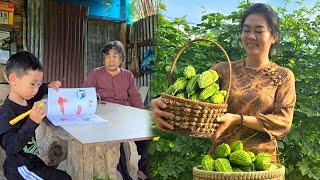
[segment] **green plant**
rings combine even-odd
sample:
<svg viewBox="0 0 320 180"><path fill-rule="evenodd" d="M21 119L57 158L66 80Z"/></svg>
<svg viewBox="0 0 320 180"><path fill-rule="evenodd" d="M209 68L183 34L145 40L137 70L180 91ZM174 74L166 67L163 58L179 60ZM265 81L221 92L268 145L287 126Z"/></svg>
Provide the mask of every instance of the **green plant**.
<svg viewBox="0 0 320 180"><path fill-rule="evenodd" d="M202 157L207 154L211 143L209 139L204 139L193 137L186 136L182 134L171 132L163 132L158 130L153 127L153 133L157 135L154 139L150 151L150 157L151 167L153 179L157 180L168 179L192 179L192 170L194 166L201 164Z"/></svg>

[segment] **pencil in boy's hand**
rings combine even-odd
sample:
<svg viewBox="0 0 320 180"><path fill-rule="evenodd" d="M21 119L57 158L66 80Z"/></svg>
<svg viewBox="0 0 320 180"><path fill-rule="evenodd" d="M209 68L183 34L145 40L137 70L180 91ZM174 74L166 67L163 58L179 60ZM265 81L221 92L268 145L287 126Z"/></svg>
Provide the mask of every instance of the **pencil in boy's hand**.
<svg viewBox="0 0 320 180"><path fill-rule="evenodd" d="M26 112L21 114L8 122L10 123L8 124L12 125L16 124L18 122L23 119L30 114L31 110L30 110ZM43 109L45 105L44 102L39 102L38 101L37 106L39 106L39 108Z"/></svg>

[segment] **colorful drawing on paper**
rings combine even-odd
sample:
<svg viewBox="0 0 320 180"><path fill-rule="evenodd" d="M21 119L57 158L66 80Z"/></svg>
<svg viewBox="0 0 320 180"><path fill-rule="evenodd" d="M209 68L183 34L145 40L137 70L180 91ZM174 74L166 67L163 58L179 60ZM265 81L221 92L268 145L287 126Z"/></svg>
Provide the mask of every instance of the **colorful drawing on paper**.
<svg viewBox="0 0 320 180"><path fill-rule="evenodd" d="M49 88L48 95L48 100L47 104L48 106L47 117L53 124L57 126L62 125L85 124L105 122L109 122L103 119L95 114L97 105L96 93L95 88L61 88L57 91Z"/></svg>
<svg viewBox="0 0 320 180"><path fill-rule="evenodd" d="M63 115L64 113L64 107L66 102L67 104L67 98L59 97L57 102L58 102L59 107L60 105L60 111Z"/></svg>
<svg viewBox="0 0 320 180"><path fill-rule="evenodd" d="M81 89L80 88L77 92L77 97L78 99L82 99L86 97L86 93L85 90Z"/></svg>

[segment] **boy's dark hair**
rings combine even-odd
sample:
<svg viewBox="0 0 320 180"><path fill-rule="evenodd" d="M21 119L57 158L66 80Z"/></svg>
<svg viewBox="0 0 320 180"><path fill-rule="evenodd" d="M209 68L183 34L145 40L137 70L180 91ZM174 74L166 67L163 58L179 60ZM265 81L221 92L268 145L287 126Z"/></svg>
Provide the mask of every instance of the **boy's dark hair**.
<svg viewBox="0 0 320 180"><path fill-rule="evenodd" d="M125 59L125 50L123 44L119 41L111 41L107 43L102 50L102 55L107 55L111 49L114 49L120 56L122 63Z"/></svg>
<svg viewBox="0 0 320 180"><path fill-rule="evenodd" d="M272 8L272 7L266 4L260 3L255 3L246 10L241 17L240 26L240 28L241 32L242 32L244 24L245 21L248 16L252 14L259 14L263 16L266 21L268 25L271 30L271 34L273 37L277 37L277 39L275 43L271 45L269 54L270 56L276 53L276 48L277 48L279 44L280 31L279 28L279 19L277 14Z"/></svg>
<svg viewBox="0 0 320 180"><path fill-rule="evenodd" d="M5 69L7 77L9 77L10 74L15 73L20 77L26 74L27 74L28 71L33 70L37 70L43 72L43 67L41 63L39 61L32 53L26 51L22 51L17 53L10 56L10 57L6 64Z"/></svg>

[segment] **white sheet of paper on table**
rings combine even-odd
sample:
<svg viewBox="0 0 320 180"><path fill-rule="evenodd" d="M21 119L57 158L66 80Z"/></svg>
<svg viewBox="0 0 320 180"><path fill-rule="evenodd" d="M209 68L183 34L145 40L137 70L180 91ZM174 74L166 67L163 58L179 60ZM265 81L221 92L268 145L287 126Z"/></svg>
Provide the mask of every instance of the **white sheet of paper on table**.
<svg viewBox="0 0 320 180"><path fill-rule="evenodd" d="M52 124L56 126L76 125L86 124L108 123L108 121L104 119L97 115L86 115L74 116L70 116L64 115L66 116L52 116L48 117Z"/></svg>
<svg viewBox="0 0 320 180"><path fill-rule="evenodd" d="M48 89L47 112L47 118L56 126L69 125L90 124L103 123L107 123L108 121L95 114L96 113L97 105L96 91L95 88L61 88L57 91L50 88Z"/></svg>

